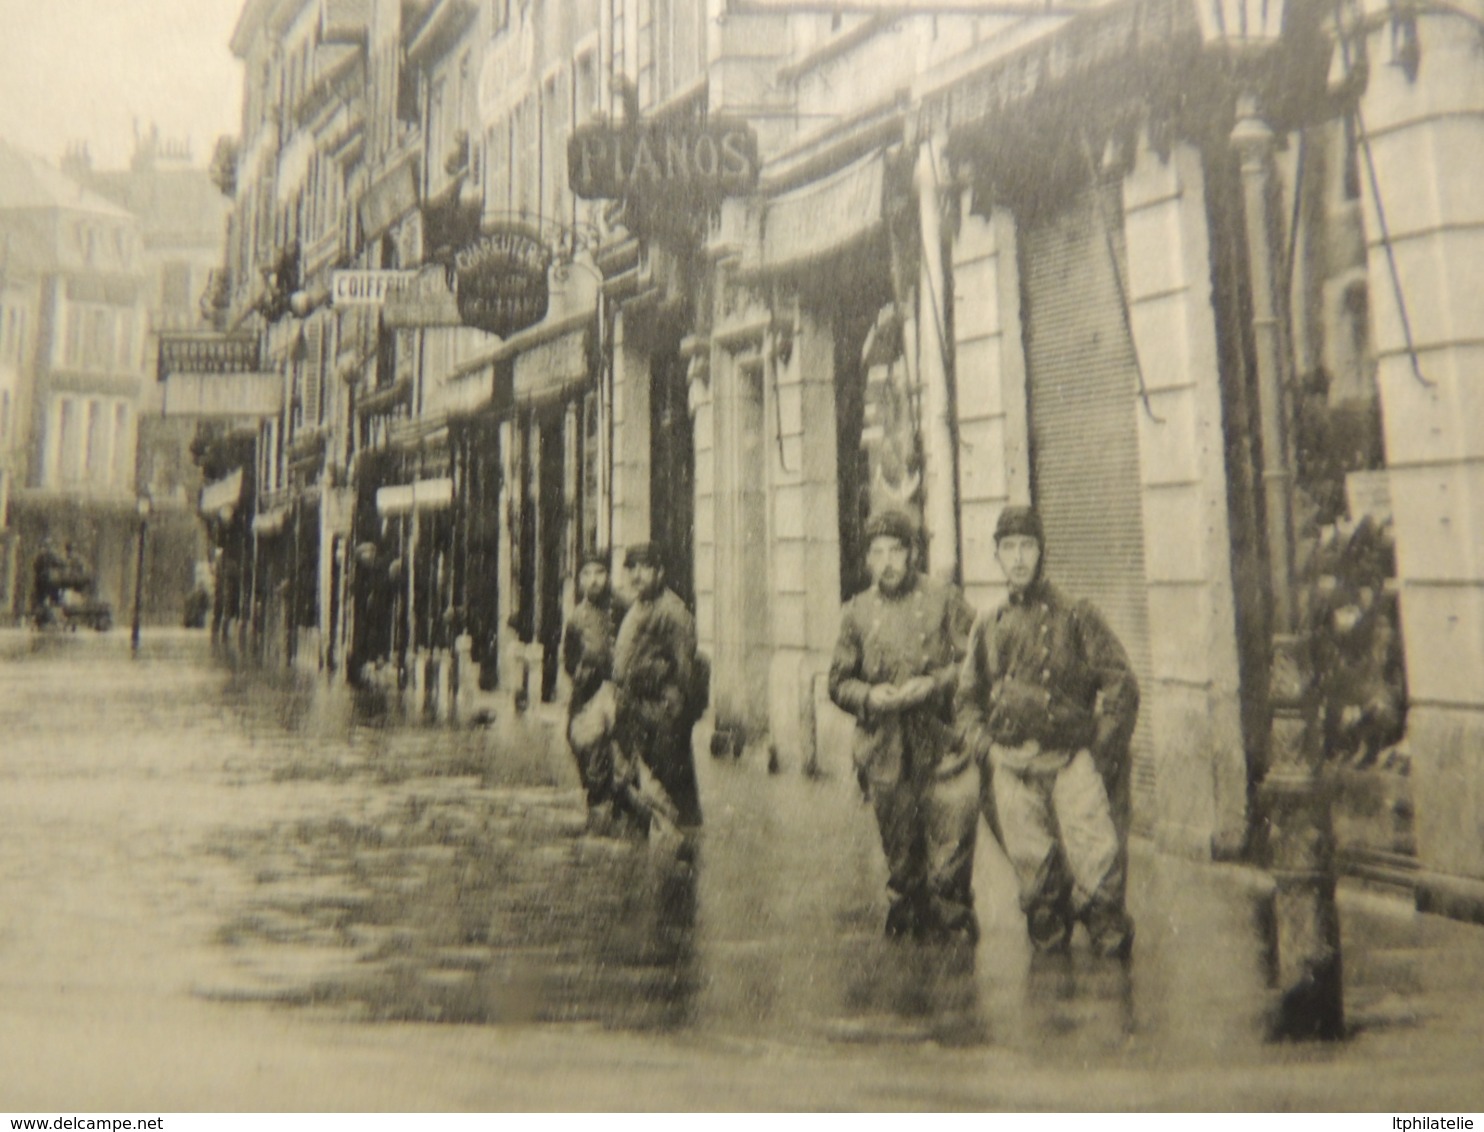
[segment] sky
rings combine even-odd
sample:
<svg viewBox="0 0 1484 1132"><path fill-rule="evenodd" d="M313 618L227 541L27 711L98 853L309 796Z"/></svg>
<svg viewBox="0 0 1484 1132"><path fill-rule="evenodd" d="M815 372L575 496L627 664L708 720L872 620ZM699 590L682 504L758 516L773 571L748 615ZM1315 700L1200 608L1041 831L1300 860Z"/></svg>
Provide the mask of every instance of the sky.
<svg viewBox="0 0 1484 1132"><path fill-rule="evenodd" d="M227 44L245 0L0 0L0 138L57 162L70 140L87 141L96 168L124 168L132 152L135 132L157 124L162 139L189 140L197 164L206 165L218 135L238 133L240 114L240 67Z"/></svg>

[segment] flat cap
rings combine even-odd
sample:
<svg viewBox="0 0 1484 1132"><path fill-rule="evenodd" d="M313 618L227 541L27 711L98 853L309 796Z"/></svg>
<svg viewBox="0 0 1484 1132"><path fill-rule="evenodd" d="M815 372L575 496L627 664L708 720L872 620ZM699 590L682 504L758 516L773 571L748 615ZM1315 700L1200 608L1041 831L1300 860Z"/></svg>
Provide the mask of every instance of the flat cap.
<svg viewBox="0 0 1484 1132"><path fill-rule="evenodd" d="M915 545L918 535L918 525L913 518L903 511L895 509L886 509L877 512L870 517L864 526L863 535L867 546L878 537L892 537L908 547Z"/></svg>
<svg viewBox="0 0 1484 1132"><path fill-rule="evenodd" d="M628 547L625 556L625 566L630 568L641 565L658 566L663 566L663 557L659 546L653 542L641 542Z"/></svg>
<svg viewBox="0 0 1484 1132"><path fill-rule="evenodd" d="M995 543L1008 536L1021 535L1033 537L1044 546L1045 540L1040 516L1033 507L1022 505L1010 505L1002 510L997 521L994 533Z"/></svg>

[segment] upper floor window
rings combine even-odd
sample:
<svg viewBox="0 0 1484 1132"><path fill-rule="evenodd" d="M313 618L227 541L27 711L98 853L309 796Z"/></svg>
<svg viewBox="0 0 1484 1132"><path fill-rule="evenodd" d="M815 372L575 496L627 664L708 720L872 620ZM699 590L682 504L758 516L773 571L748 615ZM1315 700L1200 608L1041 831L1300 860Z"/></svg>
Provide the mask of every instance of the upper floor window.
<svg viewBox="0 0 1484 1132"><path fill-rule="evenodd" d="M62 355L64 368L86 372L129 371L134 370L134 315L132 310L112 307L100 304L70 303L67 309Z"/></svg>
<svg viewBox="0 0 1484 1132"><path fill-rule="evenodd" d="M188 308L192 305L191 284L191 269L189 263L177 262L167 262L162 267L160 300L162 308L168 311Z"/></svg>

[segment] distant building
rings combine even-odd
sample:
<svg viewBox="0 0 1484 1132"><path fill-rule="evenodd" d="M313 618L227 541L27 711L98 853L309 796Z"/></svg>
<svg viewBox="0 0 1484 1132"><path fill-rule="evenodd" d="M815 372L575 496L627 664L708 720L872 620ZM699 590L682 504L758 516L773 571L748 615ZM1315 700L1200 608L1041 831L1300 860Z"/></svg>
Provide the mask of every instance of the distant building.
<svg viewBox="0 0 1484 1132"><path fill-rule="evenodd" d="M132 541L136 524L136 436L145 367L146 277L139 223L130 213L39 159L0 142L0 247L3 251L3 322L0 326L0 441L8 499L3 599L10 614L23 614L29 600L28 563L43 539L70 542L96 573L99 598L118 604L132 599Z"/></svg>
<svg viewBox="0 0 1484 1132"><path fill-rule="evenodd" d="M156 128L136 135L134 153L126 170L94 170L86 148L73 147L63 160L63 172L133 214L139 226L147 324L143 355L146 373L156 376L160 336L210 329L209 313L203 313L203 299L213 284L212 274L221 260L229 204L203 165L194 165L189 144L161 138ZM152 515L144 601L146 618L174 622L209 553L204 529L195 516L203 479L189 451L200 421L195 415L167 413L164 384L152 379L144 381L140 393L138 484L151 501Z"/></svg>

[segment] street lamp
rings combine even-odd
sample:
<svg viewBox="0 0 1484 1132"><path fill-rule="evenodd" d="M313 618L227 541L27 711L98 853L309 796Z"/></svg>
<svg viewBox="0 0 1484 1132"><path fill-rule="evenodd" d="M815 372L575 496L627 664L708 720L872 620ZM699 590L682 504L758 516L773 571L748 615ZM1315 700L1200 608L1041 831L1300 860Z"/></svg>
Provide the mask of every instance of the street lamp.
<svg viewBox="0 0 1484 1132"><path fill-rule="evenodd" d="M139 519L136 546L136 583L134 597L131 636L131 651L137 655L139 649L143 590L144 586L144 557L147 526L152 504L149 494L143 494L136 499L136 511Z"/></svg>
<svg viewBox="0 0 1484 1132"><path fill-rule="evenodd" d="M1269 687L1270 724L1268 768L1260 790L1268 824L1269 865L1275 882L1274 923L1277 971L1281 998L1275 1022L1276 1035L1291 1038L1337 1038L1343 1035L1342 977L1332 818L1321 778L1324 745L1318 728L1312 659L1297 598L1291 448L1284 394L1285 346L1275 306L1278 282L1270 241L1269 201L1274 135L1259 113L1257 90L1283 31L1284 0L1194 0L1207 52L1224 56L1237 83L1236 122L1230 139L1240 161L1251 295L1268 555L1272 645Z"/></svg>

